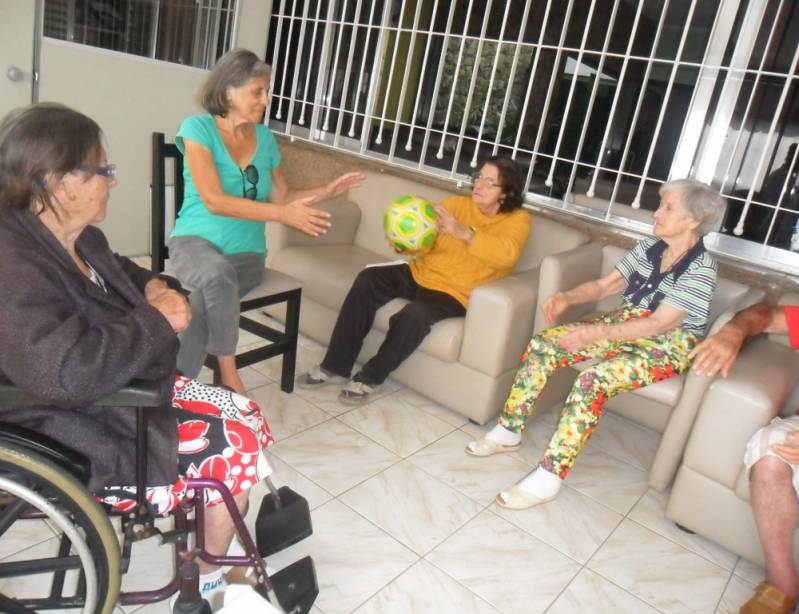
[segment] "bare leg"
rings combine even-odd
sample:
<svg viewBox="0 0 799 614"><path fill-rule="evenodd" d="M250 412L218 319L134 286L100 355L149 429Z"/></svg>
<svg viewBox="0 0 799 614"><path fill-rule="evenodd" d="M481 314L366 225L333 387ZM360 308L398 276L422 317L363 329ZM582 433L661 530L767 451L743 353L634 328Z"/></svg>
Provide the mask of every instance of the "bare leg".
<svg viewBox="0 0 799 614"><path fill-rule="evenodd" d="M758 461L752 468L751 489L753 511L765 557L767 581L792 598L799 598L799 576L794 564L793 549L794 532L799 522L799 502L792 485L792 469L784 462L776 458L767 456Z"/></svg>
<svg viewBox="0 0 799 614"><path fill-rule="evenodd" d="M221 384L228 387L239 394L246 396L246 390L237 370L236 366L235 355L217 356L220 372L221 380Z"/></svg>
<svg viewBox="0 0 799 614"><path fill-rule="evenodd" d="M206 509L205 522L205 547L212 554L223 556L227 551L236 530L225 505L221 503ZM233 496L240 511L244 516L247 505L249 491L245 491ZM201 574L206 574L218 569L219 565L212 565L201 560L197 559Z"/></svg>

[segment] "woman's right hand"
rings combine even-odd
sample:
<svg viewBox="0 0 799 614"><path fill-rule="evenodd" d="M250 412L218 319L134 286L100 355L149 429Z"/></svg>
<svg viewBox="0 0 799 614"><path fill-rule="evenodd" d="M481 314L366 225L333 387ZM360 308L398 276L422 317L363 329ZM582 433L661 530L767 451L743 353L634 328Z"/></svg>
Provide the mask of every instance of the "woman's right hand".
<svg viewBox="0 0 799 614"><path fill-rule="evenodd" d="M167 289L148 299L148 303L162 314L167 320L175 333L179 333L185 330L188 326L191 320L191 308L188 301L184 295L174 290Z"/></svg>
<svg viewBox="0 0 799 614"><path fill-rule="evenodd" d="M553 325L558 317L568 308L569 304L565 292L557 292L545 300L542 306L542 310L546 321L549 326Z"/></svg>
<svg viewBox="0 0 799 614"><path fill-rule="evenodd" d="M311 236L315 237L326 233L331 224L328 220L330 213L315 208L311 205L315 204L319 199L317 195L312 195L292 201L282 206L281 213L281 223L299 230Z"/></svg>

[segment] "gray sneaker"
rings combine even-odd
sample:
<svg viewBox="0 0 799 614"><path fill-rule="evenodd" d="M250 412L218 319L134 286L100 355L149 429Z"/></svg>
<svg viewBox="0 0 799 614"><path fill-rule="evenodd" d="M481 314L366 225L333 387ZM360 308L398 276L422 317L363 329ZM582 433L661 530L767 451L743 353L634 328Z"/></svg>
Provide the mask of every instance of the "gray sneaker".
<svg viewBox="0 0 799 614"><path fill-rule="evenodd" d="M351 405L360 405L368 401L370 395L376 388L362 382L353 380L350 380L341 391L338 398L343 403Z"/></svg>
<svg viewBox="0 0 799 614"><path fill-rule="evenodd" d="M304 375L297 379L297 385L303 389L315 389L330 384L343 383L347 379L332 373L322 368L321 365L317 365Z"/></svg>

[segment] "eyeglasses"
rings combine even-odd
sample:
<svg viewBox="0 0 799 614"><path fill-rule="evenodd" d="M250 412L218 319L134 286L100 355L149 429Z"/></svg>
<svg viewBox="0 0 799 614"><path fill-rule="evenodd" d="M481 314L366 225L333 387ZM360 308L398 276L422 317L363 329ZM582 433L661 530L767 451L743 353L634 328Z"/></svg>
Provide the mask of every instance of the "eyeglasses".
<svg viewBox="0 0 799 614"><path fill-rule="evenodd" d="M100 175L110 181L116 179L116 164L107 164L105 165L81 165L76 168L76 170L96 175Z"/></svg>
<svg viewBox="0 0 799 614"><path fill-rule="evenodd" d="M487 177L479 173L477 173L472 176L472 180L473 184L478 184L476 183L481 182L490 188L498 187L500 188L502 187L498 182L498 181L490 177Z"/></svg>
<svg viewBox="0 0 799 614"><path fill-rule="evenodd" d="M259 180L259 174L257 168L251 164L245 168L240 170L242 177L242 185L243 197L248 199L255 200L257 196L257 184ZM250 187L246 187L245 180L250 184Z"/></svg>

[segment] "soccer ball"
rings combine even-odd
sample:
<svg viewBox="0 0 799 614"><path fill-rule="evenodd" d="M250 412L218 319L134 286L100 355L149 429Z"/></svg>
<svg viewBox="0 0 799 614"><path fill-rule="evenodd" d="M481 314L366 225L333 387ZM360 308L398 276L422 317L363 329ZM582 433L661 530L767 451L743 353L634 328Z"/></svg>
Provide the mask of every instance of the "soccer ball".
<svg viewBox="0 0 799 614"><path fill-rule="evenodd" d="M435 241L437 232L436 227L437 214L429 201L413 195L405 195L391 202L384 215L384 228L386 236L391 245L399 252L416 252L429 248Z"/></svg>

